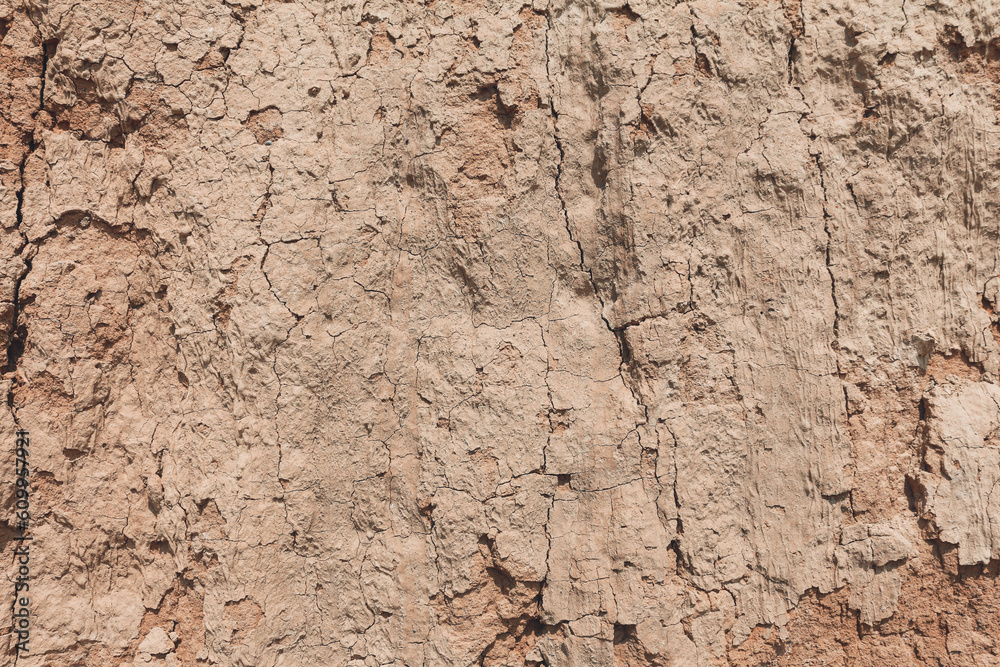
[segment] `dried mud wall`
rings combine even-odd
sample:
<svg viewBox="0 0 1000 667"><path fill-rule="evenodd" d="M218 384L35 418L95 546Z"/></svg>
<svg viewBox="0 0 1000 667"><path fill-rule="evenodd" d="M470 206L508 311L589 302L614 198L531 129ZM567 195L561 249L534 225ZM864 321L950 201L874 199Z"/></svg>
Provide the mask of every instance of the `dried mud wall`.
<svg viewBox="0 0 1000 667"><path fill-rule="evenodd" d="M128 0L0 0L0 432L5 554L15 548L14 430L31 431L31 652L15 656L9 633L0 662L26 667L84 665L427 666L1000 665L1000 280L998 276L1000 13L989 0L575 1ZM11 560L0 608L15 604Z"/></svg>

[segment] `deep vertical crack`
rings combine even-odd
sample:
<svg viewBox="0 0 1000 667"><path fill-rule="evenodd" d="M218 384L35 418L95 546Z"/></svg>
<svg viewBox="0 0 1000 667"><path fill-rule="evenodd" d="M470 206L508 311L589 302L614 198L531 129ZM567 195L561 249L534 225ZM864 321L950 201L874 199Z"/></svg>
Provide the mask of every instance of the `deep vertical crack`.
<svg viewBox="0 0 1000 667"><path fill-rule="evenodd" d="M642 452L642 435L638 427L649 422L649 409L640 399L635 389L626 378L626 368L633 363L632 351L626 336L626 327L615 329L605 315L606 305L599 289L592 270L587 264L584 249L580 240L574 235L569 217L567 203L562 190L563 183L564 165L566 156L564 147L559 134L559 113L556 107L555 91L551 69L552 61L550 33L553 28L551 8L546 15L545 44L545 61L546 75L549 86L549 108L552 121L553 140L559 154L554 179L554 189L559 202L564 225L569 239L577 248L579 269L586 275L599 307L599 316L608 332L612 334L617 344L620 362L619 373L624 387L628 389L637 406L643 409L643 421L636 424L635 432ZM540 614L544 613L544 595L548 577L551 568L549 564L551 555L552 539L549 529L551 513L556 501L555 495L547 510L546 521L543 527L548 543L545 559L546 574L539 591L538 604ZM543 664L549 663L543 654ZM554 409L549 392L550 406ZM676 484L674 491L676 499Z"/></svg>
<svg viewBox="0 0 1000 667"><path fill-rule="evenodd" d="M568 208L562 192L562 180L565 151L558 133L559 114L556 109L554 87L552 83L549 33L552 28L552 17L550 12L547 16L547 24L545 34L546 74L549 85L549 103L550 113L553 120L553 139L559 154L559 159L556 165L555 184L555 191L558 198L567 234L578 250L579 259L578 264L581 271L587 275L592 290L599 305L599 315L606 328L614 337L618 346L620 362L619 371L624 385L630 392L637 405L643 409L644 421L636 426L648 423L648 408L640 399L635 390L625 378L625 370L632 362L632 353L626 337L624 328L615 329L605 315L606 305L602 297L591 268L587 265L582 243L574 236L568 214ZM641 445L641 433L639 437Z"/></svg>
<svg viewBox="0 0 1000 667"><path fill-rule="evenodd" d="M839 354L839 314L836 279L832 269L833 265L831 256L833 239L830 224L832 218L828 210L828 199L820 153L813 156L818 170L823 197L822 205L824 222L824 233L826 237L825 258L825 266L830 279L832 301L834 309L833 334L838 374L840 373Z"/></svg>
<svg viewBox="0 0 1000 667"><path fill-rule="evenodd" d="M40 49L41 66L38 104L32 115L33 125L27 136L27 150L22 156L18 166L18 188L16 192L15 230L21 241L16 253L22 257L24 268L14 282L12 297L12 310L10 330L8 336L6 364L2 370L3 374L11 376L6 400L14 422L20 428L16 413L14 397L14 390L18 383L17 368L20 358L24 351L27 335L27 327L20 322L23 305L21 298L21 287L24 280L31 271L32 261L25 251L30 244L22 228L24 218L25 172L28 159L34 155L39 146L34 137L39 114L45 107L45 86L49 61L49 48L54 49L56 41L41 42ZM41 38L40 28L36 27Z"/></svg>

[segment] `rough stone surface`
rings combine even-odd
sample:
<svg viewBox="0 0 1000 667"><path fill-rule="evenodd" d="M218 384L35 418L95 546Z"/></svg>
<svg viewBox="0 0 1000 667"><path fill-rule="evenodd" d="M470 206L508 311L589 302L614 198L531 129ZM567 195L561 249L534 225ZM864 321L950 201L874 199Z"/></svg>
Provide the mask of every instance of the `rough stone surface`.
<svg viewBox="0 0 1000 667"><path fill-rule="evenodd" d="M536 0L521 4L498 0L0 0L0 390L5 550L14 535L14 430L31 431L31 652L16 657L5 629L2 663L22 666L173 665L515 666L1000 665L1000 127L1000 12L990 0ZM14 565L0 607L12 608Z"/></svg>
<svg viewBox="0 0 1000 667"><path fill-rule="evenodd" d="M159 627L154 627L138 647L139 652L150 656L157 655L165 655L174 651L174 643L164 629Z"/></svg>

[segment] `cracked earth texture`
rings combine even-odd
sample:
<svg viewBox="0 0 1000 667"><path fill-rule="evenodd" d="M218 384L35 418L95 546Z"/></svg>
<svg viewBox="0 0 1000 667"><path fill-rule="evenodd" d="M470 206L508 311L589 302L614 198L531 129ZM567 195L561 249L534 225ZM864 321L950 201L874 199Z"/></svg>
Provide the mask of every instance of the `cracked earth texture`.
<svg viewBox="0 0 1000 667"><path fill-rule="evenodd" d="M21 665L472 666L1000 665L1000 183L1000 11L988 0L628 0L429 0L0 0L0 336L3 546L12 548L15 429L30 429L33 521L30 652L16 656L7 624L0 663ZM0 609L14 604L11 582L0 589Z"/></svg>

